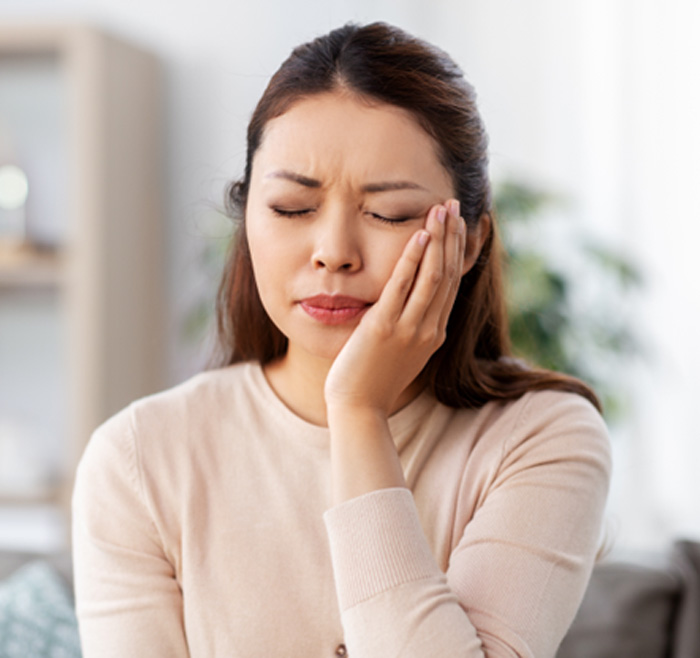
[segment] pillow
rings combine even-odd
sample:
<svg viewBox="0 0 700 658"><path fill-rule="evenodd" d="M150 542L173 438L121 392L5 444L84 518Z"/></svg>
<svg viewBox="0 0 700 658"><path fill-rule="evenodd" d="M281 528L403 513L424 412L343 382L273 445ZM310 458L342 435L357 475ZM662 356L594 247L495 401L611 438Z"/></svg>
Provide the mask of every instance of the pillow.
<svg viewBox="0 0 700 658"><path fill-rule="evenodd" d="M77 658L81 656L77 622L71 597L63 581L54 568L44 561L34 561L23 566L0 583L0 658Z"/></svg>
<svg viewBox="0 0 700 658"><path fill-rule="evenodd" d="M619 658L624 655L636 658L665 658L669 656L672 643L671 630L683 590L683 580L675 569L620 563L603 563L596 566L586 594L576 617L557 654L557 658Z"/></svg>
<svg viewBox="0 0 700 658"><path fill-rule="evenodd" d="M673 656L690 656L695 657L700 656L700 605L700 543L688 540L679 540L674 543L672 555L675 564L684 577L685 586L674 628Z"/></svg>

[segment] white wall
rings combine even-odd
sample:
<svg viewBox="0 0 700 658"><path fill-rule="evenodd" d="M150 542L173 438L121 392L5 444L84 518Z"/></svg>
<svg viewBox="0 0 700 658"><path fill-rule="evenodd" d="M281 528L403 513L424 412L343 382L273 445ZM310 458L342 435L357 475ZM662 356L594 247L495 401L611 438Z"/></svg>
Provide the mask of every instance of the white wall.
<svg viewBox="0 0 700 658"><path fill-rule="evenodd" d="M224 183L242 171L244 160L244 138L248 118L270 75L295 46L349 20L364 22L380 18L412 29L431 20L434 13L426 3L387 0L346 2L311 0L301 3L270 0L243 2L216 0L171 3L159 0L124 3L113 0L5 0L0 8L0 19L22 18L87 21L99 25L158 54L163 62L166 85L165 109L167 210L169 227L171 332L169 339L173 381L177 381L200 367L201 351L180 337L181 319L204 288L214 288L217 282L204 280L197 263L204 238L222 233L220 225L212 221L213 207L221 203Z"/></svg>
<svg viewBox="0 0 700 658"><path fill-rule="evenodd" d="M549 0L514 3L500 0L470 4L461 12L467 26L472 18L479 24L463 62L481 92L483 112L491 132L494 172L524 173L572 197L578 205L578 220L634 258L642 267L645 283L640 299L619 301L619 312L626 312L646 346L646 360L631 365L620 381L635 394L634 415L626 425L615 429L616 468L611 501L611 514L619 548L658 548L676 535L700 536L700 433L694 412L700 389L696 374L700 368L700 259L695 256L700 239L700 78L698 74L700 5L692 0L672 0L664 4L649 0L603 0L584 2ZM456 43L460 21L447 21L437 29Z"/></svg>
<svg viewBox="0 0 700 658"><path fill-rule="evenodd" d="M181 379L196 368L202 354L183 340L179 327L193 299L217 283L203 276L196 262L205 237L211 233L212 206L220 203L224 182L242 172L245 124L269 76L293 46L349 20L393 22L443 47L458 60L479 92L481 107L491 136L493 175L520 174L575 199L578 219L600 235L627 250L643 265L647 281L643 296L628 309L650 347L651 360L632 366L624 379L637 398L633 420L615 431L616 470L611 503L620 548L656 548L681 534L700 538L700 487L695 473L700 463L700 431L692 411L700 395L698 333L700 261L695 255L700 237L700 214L696 191L700 185L700 84L698 80L700 3L689 0L607 0L437 0L347 0L310 0L299 4L285 0L169 2L154 0L126 3L115 0L3 0L0 17L61 18L95 22L156 52L163 60L167 94L165 106L167 203L169 231L172 381Z"/></svg>

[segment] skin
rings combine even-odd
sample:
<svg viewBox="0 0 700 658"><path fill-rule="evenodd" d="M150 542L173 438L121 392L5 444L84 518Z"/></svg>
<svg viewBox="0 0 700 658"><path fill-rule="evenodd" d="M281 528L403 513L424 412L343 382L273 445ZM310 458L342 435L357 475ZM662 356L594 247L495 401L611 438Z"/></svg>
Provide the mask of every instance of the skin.
<svg viewBox="0 0 700 658"><path fill-rule="evenodd" d="M254 157L246 214L246 230L259 293L267 313L290 342L285 356L264 368L270 385L291 410L311 423L330 427L333 492L335 504L377 489L406 485L388 424L388 417L420 393L419 373L442 342L461 276L473 265L487 232L486 217L468 235L448 172L440 163L435 142L407 111L340 90L303 99L267 124L261 146ZM303 301L319 294L350 296L366 305L346 321L330 324L308 314Z"/></svg>

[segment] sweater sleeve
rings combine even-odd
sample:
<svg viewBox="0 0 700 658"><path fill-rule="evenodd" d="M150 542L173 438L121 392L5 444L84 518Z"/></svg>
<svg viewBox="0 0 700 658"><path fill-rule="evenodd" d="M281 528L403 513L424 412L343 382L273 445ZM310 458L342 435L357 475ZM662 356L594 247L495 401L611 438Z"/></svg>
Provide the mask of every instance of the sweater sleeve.
<svg viewBox="0 0 700 658"><path fill-rule="evenodd" d="M414 498L408 489L382 489L331 508L325 517L348 652L354 658L424 658L436 656L545 658L553 656L575 614L589 580L599 541L610 470L609 444L603 421L588 403L572 394L537 394L537 409L526 403L510 436L505 438L495 475L470 519L454 519L458 530L446 574L440 570L421 526Z"/></svg>
<svg viewBox="0 0 700 658"><path fill-rule="evenodd" d="M184 658L189 655L183 627L182 596L171 564L164 553L157 529L149 513L142 487L130 409L126 409L99 428L92 437L78 467L73 497L73 548L77 613L84 657L117 658L147 656L151 658Z"/></svg>

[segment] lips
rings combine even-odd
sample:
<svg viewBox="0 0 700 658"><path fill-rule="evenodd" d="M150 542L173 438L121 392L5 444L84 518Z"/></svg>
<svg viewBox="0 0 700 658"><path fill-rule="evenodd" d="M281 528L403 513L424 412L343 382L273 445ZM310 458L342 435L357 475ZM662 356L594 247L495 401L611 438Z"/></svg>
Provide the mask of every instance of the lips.
<svg viewBox="0 0 700 658"><path fill-rule="evenodd" d="M370 307L371 303L361 299L343 295L331 295L322 294L302 299L299 304L304 311L312 318L324 324L331 325L339 325L354 320L359 317Z"/></svg>

